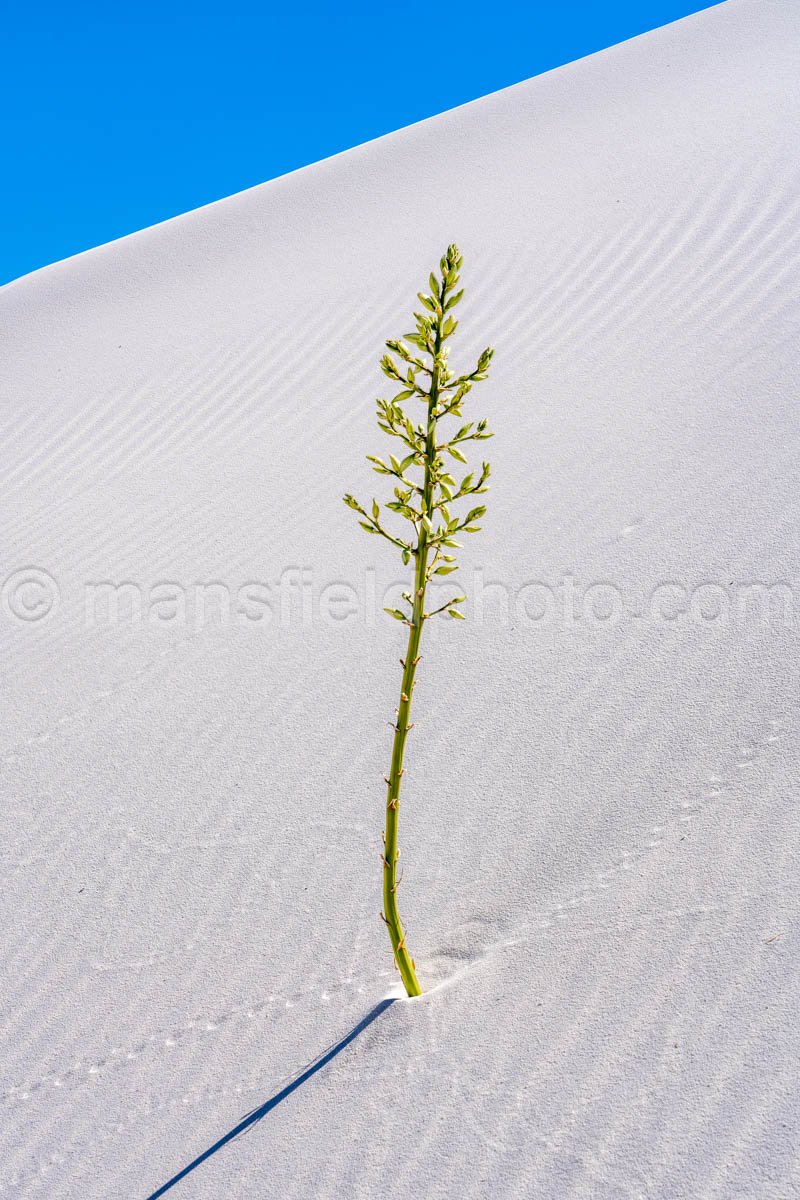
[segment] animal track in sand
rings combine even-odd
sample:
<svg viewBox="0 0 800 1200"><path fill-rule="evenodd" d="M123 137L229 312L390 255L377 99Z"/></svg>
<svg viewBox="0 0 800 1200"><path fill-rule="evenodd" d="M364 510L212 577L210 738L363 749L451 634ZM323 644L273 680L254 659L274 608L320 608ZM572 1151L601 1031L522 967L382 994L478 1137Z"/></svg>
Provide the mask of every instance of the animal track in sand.
<svg viewBox="0 0 800 1200"><path fill-rule="evenodd" d="M719 774L711 774L698 791L675 807L663 824L651 826L637 844L619 850L611 863L594 872L594 877L560 899L506 937L495 937L502 923L477 916L454 929L452 939L424 961L429 987L419 1002L441 990L447 989L499 951L531 942L551 930L560 938L590 938L602 933L627 933L647 925L685 919L703 920L718 917L727 910L723 904L705 904L635 913L626 923L605 924L581 921L575 926L576 910L585 907L663 844L673 825L687 827L712 805L718 803L738 780L738 773L751 765L786 735L779 721L770 719L767 732L742 745ZM332 993L351 989L360 995L393 975L388 969L360 984L352 975L333 985L310 987L286 996L272 995L210 1015L194 1015L178 1026L160 1028L132 1044L113 1046L93 1061L78 1061L68 1068L50 1072L29 1084L14 1085L0 1097L1 1101L23 1103L44 1089L71 1090L88 1083L104 1073L135 1063L152 1051L170 1052L188 1038L208 1038L234 1020L252 1021L289 1008L315 995L320 1003L327 1003ZM263 1073L231 1087L195 1089L180 1098L182 1104L199 1103L206 1096L237 1096L263 1084ZM40 1175L81 1150L80 1143L62 1145L58 1163L55 1158L37 1168L30 1177ZM114 969L114 965L145 966L170 954L124 964L101 965L96 969ZM146 1109L151 1112L168 1108L172 1101L163 1099ZM115 1122L105 1136L124 1131L126 1125ZM744 893L733 898L735 904L753 898ZM130 1117L131 1124L143 1114L140 1106ZM17 1186L21 1177L7 1183Z"/></svg>
<svg viewBox="0 0 800 1200"><path fill-rule="evenodd" d="M111 1046L102 1056L89 1061L77 1061L70 1067L55 1070L27 1084L14 1085L0 1095L0 1102L27 1101L36 1093L48 1087L56 1089L71 1085L73 1090L109 1070L117 1070L151 1051L173 1049L189 1037L205 1037L236 1020L248 1021L289 1009L298 1003L315 996L321 1003L329 1003L333 993L351 990L363 994L395 975L389 968L379 972L370 980L359 982L354 976L348 976L337 984L317 985L287 995L271 994L254 1002L244 1003L211 1015L198 1014L189 1018L181 1025L160 1028L132 1044ZM454 929L451 942L424 960L426 975L430 982L426 996L452 983L477 964L500 943L492 943L490 934L498 928L497 922L476 915ZM151 965L172 958L172 953L165 952L124 963L95 965L98 970ZM187 943L182 949L190 951L194 944ZM461 964L460 969L452 970L453 964ZM213 1095L223 1094L216 1087Z"/></svg>
<svg viewBox="0 0 800 1200"><path fill-rule="evenodd" d="M619 879L622 873L630 870L663 845L671 829L676 823L687 826L697 819L709 806L719 801L737 783L737 773L746 767L752 766L767 750L785 736L785 731L779 721L770 718L767 722L768 731L739 747L738 751L718 773L711 774L695 794L682 801L668 816L664 824L652 825L639 843L619 850L611 863L596 873L596 886L585 884L574 891L566 900L539 914L539 920L546 918L552 919L567 906L573 909L589 902L597 896L598 890L606 890L611 882Z"/></svg>
<svg viewBox="0 0 800 1200"><path fill-rule="evenodd" d="M366 994L367 989L392 976L392 971L386 968L371 979L361 983L350 975L338 983L312 986L287 995L272 994L250 1003L243 1003L210 1016L200 1014L190 1017L181 1025L170 1027L161 1027L133 1044L112 1046L103 1056L90 1061L77 1061L70 1067L52 1071L27 1084L13 1085L0 1095L0 1102L25 1101L45 1087L60 1088L69 1082L76 1087L109 1069L117 1069L151 1050L160 1048L171 1049L190 1036L211 1034L235 1020L254 1020L271 1012L289 1009L299 1002L316 996L320 1003L329 1003L332 993L353 990L358 994ZM168 955L152 957L154 962Z"/></svg>
<svg viewBox="0 0 800 1200"><path fill-rule="evenodd" d="M595 900L600 890L607 890L610 884L619 882L626 871L630 871L661 846L675 823L687 829L711 805L720 801L737 781L736 776L740 770L749 767L785 736L780 720L770 719L766 724L768 731L740 746L738 754L732 756L720 774L711 774L692 796L688 797L672 810L664 823L651 826L637 845L625 847L617 853L612 862L596 873L595 884L585 883L564 900L541 912L535 919L540 928L545 928L555 920L566 918L568 908L575 910ZM714 905L704 905L692 910L675 910L665 914L695 916L716 910ZM518 931L518 935L535 925L531 924Z"/></svg>
<svg viewBox="0 0 800 1200"><path fill-rule="evenodd" d="M689 828L710 805L719 802L738 781L738 772L750 767L785 735L786 731L777 719L769 719L766 724L767 731L741 745L719 774L713 772L695 794L682 801L668 815L664 823L651 826L637 844L619 850L611 863L596 871L593 880L585 882L500 940L489 946L455 974L455 978L472 969L485 957L497 951L532 941L536 935L552 929L562 938L592 936L596 934L632 931L647 923L681 919L702 919L725 913L726 907L715 904L704 904L638 913L625 924L603 924L582 921L575 929L576 910L589 908L601 895L664 844L673 827ZM734 902L752 899L746 892L737 894Z"/></svg>
<svg viewBox="0 0 800 1200"><path fill-rule="evenodd" d="M632 518L629 524L623 526L616 536L616 541L620 541L625 540L631 536L635 531L644 525L644 518Z"/></svg>

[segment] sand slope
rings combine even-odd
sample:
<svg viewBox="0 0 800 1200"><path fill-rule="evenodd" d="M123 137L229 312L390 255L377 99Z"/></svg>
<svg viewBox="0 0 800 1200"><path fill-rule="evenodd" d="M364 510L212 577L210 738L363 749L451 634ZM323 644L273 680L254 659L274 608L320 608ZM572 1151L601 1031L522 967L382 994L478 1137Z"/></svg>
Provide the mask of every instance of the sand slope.
<svg viewBox="0 0 800 1200"><path fill-rule="evenodd" d="M149 1196L359 1025L394 983L378 911L381 804L403 631L386 617L324 620L318 593L334 581L379 590L400 575L390 553L361 534L338 497L374 488L363 454L381 450L372 415L382 339L405 331L410 301L446 244L457 238L466 256L461 347L497 346L496 368L475 404L495 425L490 516L462 559L473 621L437 627L422 667L403 821L404 908L428 997L387 1007L333 1058L169 1191L183 1198L307 1197L784 1198L798 1194L798 643L799 597L792 620L711 619L728 591L752 582L798 584L799 11L785 0L731 0L717 8L311 168L22 279L0 291L3 612L0 616L2 696L2 1196L49 1200ZM262 620L169 619L149 600L156 584L276 582L289 569L308 572L310 616L290 579ZM146 599L142 624L86 623L86 584L132 580ZM568 576L580 597L578 620L516 608L495 588L474 611L479 582L500 581L512 596L533 580L563 596ZM677 620L650 618L644 600L662 583L708 590ZM613 585L625 612L603 622L581 608L591 584ZM49 583L56 580L60 603L42 620Z"/></svg>

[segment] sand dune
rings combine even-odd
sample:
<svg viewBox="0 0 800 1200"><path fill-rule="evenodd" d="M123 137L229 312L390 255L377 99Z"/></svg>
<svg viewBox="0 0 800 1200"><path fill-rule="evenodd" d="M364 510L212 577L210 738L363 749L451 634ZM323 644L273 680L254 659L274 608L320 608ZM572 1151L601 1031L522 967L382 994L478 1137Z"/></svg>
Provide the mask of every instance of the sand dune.
<svg viewBox="0 0 800 1200"><path fill-rule="evenodd" d="M798 1195L798 619L798 381L800 13L787 0L729 0L714 9L238 196L36 273L1 289L2 523L3 1036L1 1195L46 1200L151 1196L253 1113L250 1125L169 1188L175 1198L307 1197L776 1198ZM379 609L399 565L357 530L339 495L375 488L363 454L381 452L372 416L382 340L404 332L415 291L450 240L462 245L467 292L458 339L466 358L491 341L497 360L475 408L496 428L489 516L462 559L469 622L437 624L422 664L403 818L404 906L427 996L375 1009L396 985L378 912L382 790L403 634ZM336 582L356 590L358 613L336 621L321 593ZM131 583L115 621L97 584Z"/></svg>

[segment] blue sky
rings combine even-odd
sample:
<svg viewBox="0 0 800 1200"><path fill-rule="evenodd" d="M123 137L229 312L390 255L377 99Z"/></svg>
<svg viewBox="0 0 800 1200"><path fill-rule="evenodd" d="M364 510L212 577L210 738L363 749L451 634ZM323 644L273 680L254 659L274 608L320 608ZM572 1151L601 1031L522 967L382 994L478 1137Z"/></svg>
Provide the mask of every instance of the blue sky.
<svg viewBox="0 0 800 1200"><path fill-rule="evenodd" d="M694 0L538 0L518 4L458 2L436 5L389 3L313 4L228 2L101 4L90 1L74 4L6 5L0 50L0 108L5 182L0 191L0 282L243 189L713 5Z"/></svg>

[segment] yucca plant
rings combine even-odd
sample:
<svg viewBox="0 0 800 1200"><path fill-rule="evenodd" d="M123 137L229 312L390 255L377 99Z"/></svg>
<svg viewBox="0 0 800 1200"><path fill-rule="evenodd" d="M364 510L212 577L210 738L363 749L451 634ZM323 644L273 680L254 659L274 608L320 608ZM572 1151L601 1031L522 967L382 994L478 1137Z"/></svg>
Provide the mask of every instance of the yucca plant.
<svg viewBox="0 0 800 1200"><path fill-rule="evenodd" d="M377 400L378 427L404 444L400 458L390 454L388 461L367 455L376 473L394 479L394 496L384 507L410 525L402 537L385 526L379 503L374 498L369 511L348 493L343 501L362 518L358 524L370 534L381 536L399 550L404 565L414 565L413 590L402 594L408 609L384 610L409 628L396 718L387 788L382 860L384 911L380 914L388 930L397 966L409 997L422 994L398 910L398 821L405 746L411 726L409 719L424 623L437 614L447 612L454 619L464 619L459 607L467 597L458 594L429 613L425 607L427 587L433 578L450 575L458 569L454 551L461 547L456 534L477 532L486 507L480 505L460 514L453 509L458 501L487 492L491 466L484 462L479 473L469 472L458 483L450 472L452 462L466 464L464 444L492 437L485 419L454 427L452 419L462 418L462 405L475 383L486 379L494 350L487 348L481 353L474 371L456 376L448 364L448 341L459 325L452 313L464 295L458 286L463 259L456 245L450 245L439 263L440 273L429 276L429 293L417 293L424 311L414 313L416 328L402 340L390 340L380 364L384 374L400 388L392 400ZM416 422L403 407L412 400L424 405L424 419Z"/></svg>

